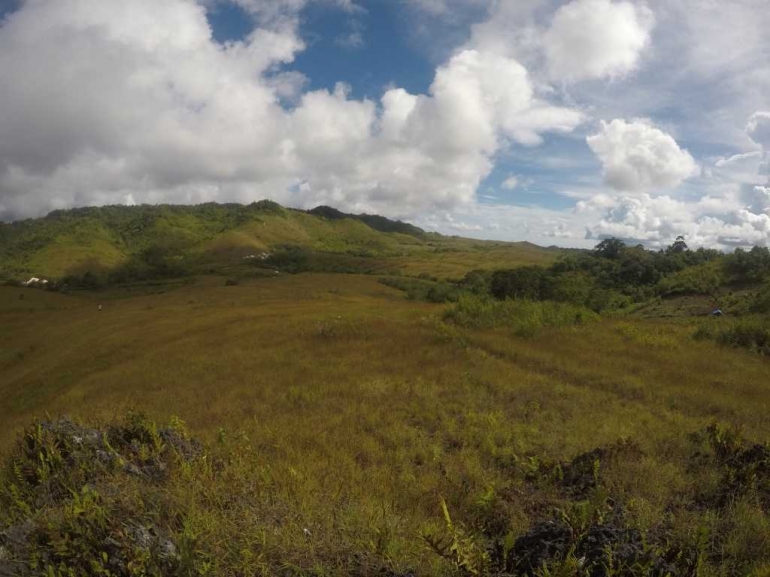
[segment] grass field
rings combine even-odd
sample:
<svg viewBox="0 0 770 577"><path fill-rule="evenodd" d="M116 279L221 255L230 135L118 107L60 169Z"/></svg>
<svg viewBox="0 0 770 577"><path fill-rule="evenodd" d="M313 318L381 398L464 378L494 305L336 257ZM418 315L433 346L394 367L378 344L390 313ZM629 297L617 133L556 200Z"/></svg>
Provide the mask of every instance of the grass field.
<svg viewBox="0 0 770 577"><path fill-rule="evenodd" d="M445 319L446 306L412 301L368 275L299 274L243 280L236 286L224 286L223 277L199 277L189 282L99 293L61 294L0 286L0 450L9 451L18 432L35 417L65 414L88 421L112 421L134 408L163 423L173 415L183 418L192 434L231 459L234 476L193 482L173 493L201 540L212 544L222 574L373 574L383 568L395 574L472 574L473 563L482 568L491 561L475 560L475 536L442 558L424 536L457 537L458 526L470 534L514 540L553 510L572 511L578 501L595 504L611 493L614 504L622 501L625 523L645 531L666 531L669 539L699 544L699 575L765 575L770 565L770 523L761 493L736 493L728 506L694 506L702 494L717 492L719 469L694 466L694 436L715 421L726 427L740 427L748 441L770 442L770 365L765 357L691 338L694 328L687 319L606 318L576 327L544 330L526 339L505 328L464 328ZM592 449L607 447L627 438L637 447L629 456L602 464L601 483L578 499L563 492L548 471ZM209 495L206 507L189 504L209 483L247 499L232 509ZM466 265L463 253L446 253L448 258L431 260L430 274L456 276ZM442 512L442 499L454 521L450 531Z"/></svg>

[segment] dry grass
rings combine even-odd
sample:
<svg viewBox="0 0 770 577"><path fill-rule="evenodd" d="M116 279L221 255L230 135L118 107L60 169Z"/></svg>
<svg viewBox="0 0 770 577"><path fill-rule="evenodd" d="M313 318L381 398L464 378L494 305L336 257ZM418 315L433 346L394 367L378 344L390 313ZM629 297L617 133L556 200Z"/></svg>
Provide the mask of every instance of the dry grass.
<svg viewBox="0 0 770 577"><path fill-rule="evenodd" d="M605 320L582 327L549 330L525 340L505 329L463 329L442 322L443 306L404 300L403 295L367 276L305 274L241 282L239 286L225 287L222 278L210 277L157 294L131 296L118 292L93 296L69 296L1 287L0 298L0 448L8 448L18 429L44 412L87 418L111 418L132 406L164 422L173 414L186 421L192 433L210 442L239 440L247 449L238 465L243 476L233 487L245 492L246 477L258 496L252 520L238 530L261 540L258 546L267 556L307 570L330 567L356 549L380 556L398 570L416 569L424 573L450 570L424 548L418 535L441 526L441 496L460 519L474 520L481 496L517 488L506 462L529 455L562 460L627 436L639 442L647 457L612 474L611 482L628 498L630 513L643 526L660 522L672 495L688 483L684 457L688 434L715 420L743 428L750 439L770 441L770 364L760 356L691 340L688 325L646 320ZM525 499L507 509L513 532L524 532L532 514ZM463 263L435 267L437 274L456 275ZM767 522L760 510L750 508L758 527ZM219 531L210 518L197 520L208 531ZM733 548L745 542L736 527ZM314 539L303 538L305 527Z"/></svg>

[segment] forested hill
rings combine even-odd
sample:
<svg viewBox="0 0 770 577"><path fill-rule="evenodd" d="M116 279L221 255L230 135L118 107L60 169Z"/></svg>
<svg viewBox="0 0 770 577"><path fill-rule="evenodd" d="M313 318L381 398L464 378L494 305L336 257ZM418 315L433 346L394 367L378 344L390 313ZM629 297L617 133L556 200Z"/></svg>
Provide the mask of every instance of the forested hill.
<svg viewBox="0 0 770 577"><path fill-rule="evenodd" d="M201 273L246 264L245 259L277 254L284 267L290 269L319 267L337 272L390 272L411 266L394 263L393 258L443 253L466 253L483 249L488 257L489 267L553 261L558 252L520 243L489 243L446 237L424 231L414 225L376 215L352 215L324 205L308 211L285 208L272 201L260 201L249 205L208 203L194 206L160 205L90 207L55 211L42 218L0 224L0 280L25 280L31 276L59 279L89 273L116 282ZM441 276L462 275L479 259L466 254L466 258L446 259L437 266L426 268ZM304 262L318 258L326 259L321 265Z"/></svg>

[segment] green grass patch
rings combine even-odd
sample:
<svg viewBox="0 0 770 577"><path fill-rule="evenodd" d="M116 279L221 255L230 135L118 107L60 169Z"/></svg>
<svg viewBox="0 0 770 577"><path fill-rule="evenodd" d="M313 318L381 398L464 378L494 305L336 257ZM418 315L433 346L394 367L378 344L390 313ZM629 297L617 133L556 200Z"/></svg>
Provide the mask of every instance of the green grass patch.
<svg viewBox="0 0 770 577"><path fill-rule="evenodd" d="M714 318L701 322L694 334L694 338L701 340L707 339L712 340L723 346L740 348L766 356L770 356L770 318L754 316L735 319Z"/></svg>
<svg viewBox="0 0 770 577"><path fill-rule="evenodd" d="M506 300L496 300L488 297L465 293L461 295L453 306L446 311L444 319L466 327L483 328L504 327L512 329L515 335L525 337L534 336L543 329L581 326L598 320L599 316L587 308L575 305L550 301Z"/></svg>

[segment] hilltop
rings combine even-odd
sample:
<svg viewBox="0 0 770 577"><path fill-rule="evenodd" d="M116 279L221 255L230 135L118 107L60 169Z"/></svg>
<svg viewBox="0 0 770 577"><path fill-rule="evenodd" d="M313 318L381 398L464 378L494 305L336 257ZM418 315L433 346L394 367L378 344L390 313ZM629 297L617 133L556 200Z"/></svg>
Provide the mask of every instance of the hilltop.
<svg viewBox="0 0 770 577"><path fill-rule="evenodd" d="M478 251L485 251L484 266L509 266L552 262L560 252L556 249L546 249L525 243L486 242L428 233L413 225L376 215L352 215L324 205L308 211L286 208L270 201L260 201L249 205L208 203L194 206L160 205L90 207L55 211L42 218L0 224L0 278L23 280L32 276L58 278L90 274L103 280L124 281L215 272L240 275L247 260L274 253L290 253L288 258L296 260L298 251L302 251L304 260L323 260L322 268L353 272L407 272L411 270L427 271L439 277L461 276L479 262ZM432 263L426 266L416 264L425 261Z"/></svg>

